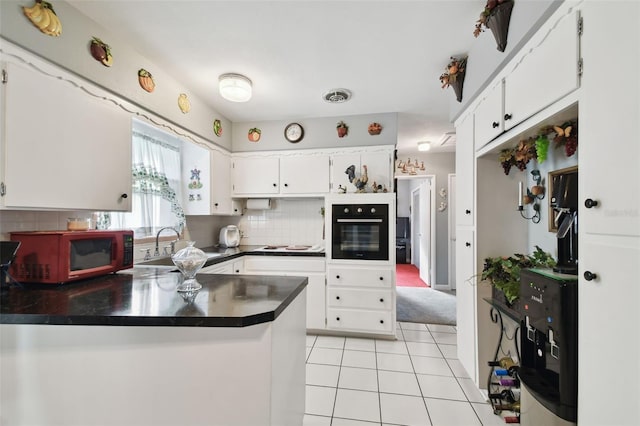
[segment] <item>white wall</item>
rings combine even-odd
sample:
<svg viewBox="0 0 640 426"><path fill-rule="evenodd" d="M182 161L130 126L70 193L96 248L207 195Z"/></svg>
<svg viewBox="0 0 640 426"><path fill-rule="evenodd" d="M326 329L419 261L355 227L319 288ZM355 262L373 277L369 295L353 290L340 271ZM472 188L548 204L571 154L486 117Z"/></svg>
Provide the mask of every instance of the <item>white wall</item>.
<svg viewBox="0 0 640 426"><path fill-rule="evenodd" d="M324 148L337 148L359 146L396 145L397 140L397 113L382 113L376 114L314 118L305 118L295 120L304 127L304 137L300 142L293 144L284 139L284 129L292 121L274 121L234 122L232 126L232 152ZM257 142L249 142L248 137L248 130L255 127L261 129L261 139ZM342 138L338 137L336 128L338 121L344 121L349 127L348 134ZM368 125L373 122L381 123L383 130L379 135L370 135L367 130Z"/></svg>
<svg viewBox="0 0 640 426"><path fill-rule="evenodd" d="M566 157L563 148L554 149L552 140L548 152L548 158L541 164L532 162L527 166L527 170L518 177L530 188L534 183L532 179L531 172L535 167L539 170L546 189L545 197L541 202L541 220L537 224L530 221L528 230L529 240L528 248L533 251L536 245L541 247L545 251L551 253L557 260L557 240L555 232L549 232L548 228L549 216L549 195L551 191L550 183L548 179L548 172L578 165L579 147L577 152L572 157ZM532 211L531 207L528 207L528 218ZM517 169L512 169L512 172L520 173Z"/></svg>

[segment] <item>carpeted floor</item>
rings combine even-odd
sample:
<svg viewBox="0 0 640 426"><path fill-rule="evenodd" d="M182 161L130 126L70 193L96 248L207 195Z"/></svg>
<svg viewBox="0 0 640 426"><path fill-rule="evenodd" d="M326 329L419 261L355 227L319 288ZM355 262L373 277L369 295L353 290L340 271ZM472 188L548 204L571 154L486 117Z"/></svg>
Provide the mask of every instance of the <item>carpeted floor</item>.
<svg viewBox="0 0 640 426"><path fill-rule="evenodd" d="M419 272L418 268L412 264L396 264L396 286L405 287L418 287L425 288L430 286L420 279Z"/></svg>
<svg viewBox="0 0 640 426"><path fill-rule="evenodd" d="M456 325L456 301L455 292L439 291L429 288L405 287L396 287L397 297L396 303L397 307L397 321L420 323L452 325Z"/></svg>

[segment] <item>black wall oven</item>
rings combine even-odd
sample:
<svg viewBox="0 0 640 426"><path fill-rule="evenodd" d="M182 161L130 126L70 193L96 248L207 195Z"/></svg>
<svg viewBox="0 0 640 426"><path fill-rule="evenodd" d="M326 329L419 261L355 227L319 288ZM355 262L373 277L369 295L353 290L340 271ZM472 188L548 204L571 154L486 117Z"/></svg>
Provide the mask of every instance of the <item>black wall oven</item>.
<svg viewBox="0 0 640 426"><path fill-rule="evenodd" d="M389 260L389 204L331 204L331 259L384 260Z"/></svg>

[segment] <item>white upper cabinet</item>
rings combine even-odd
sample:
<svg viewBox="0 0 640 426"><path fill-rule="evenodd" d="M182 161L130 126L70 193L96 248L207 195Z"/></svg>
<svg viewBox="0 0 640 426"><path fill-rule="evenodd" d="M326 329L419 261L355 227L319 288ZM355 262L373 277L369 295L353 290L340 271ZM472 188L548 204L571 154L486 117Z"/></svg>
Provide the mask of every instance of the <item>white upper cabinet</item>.
<svg viewBox="0 0 640 426"><path fill-rule="evenodd" d="M239 203L231 198L231 160L230 155L216 150L211 150L211 213L215 215L237 215L241 214Z"/></svg>
<svg viewBox="0 0 640 426"><path fill-rule="evenodd" d="M306 155L304 156L284 156L280 158L280 192L283 194L315 194L323 195L329 192L329 155Z"/></svg>
<svg viewBox="0 0 640 426"><path fill-rule="evenodd" d="M470 113L456 122L456 142L457 146L456 153L456 213L456 226L473 226L475 213L474 208L475 166L474 141L474 115Z"/></svg>
<svg viewBox="0 0 640 426"><path fill-rule="evenodd" d="M555 19L552 25L546 24L547 31L539 31L530 41L521 56L508 67L504 79L504 130L508 130L566 95L579 87L579 11L572 10L568 13Z"/></svg>
<svg viewBox="0 0 640 426"><path fill-rule="evenodd" d="M233 196L240 197L260 196L264 195L285 197L292 196L314 196L321 197L329 192L329 156L318 151L306 153L294 152L271 152L259 154L242 154L234 156L232 162L232 176Z"/></svg>
<svg viewBox="0 0 640 426"><path fill-rule="evenodd" d="M131 115L120 107L124 102L112 95L60 69L34 59L29 60L38 65L38 69L3 57L6 61L3 68L7 73L7 84L2 84L3 120L2 149L3 160L0 171L2 187L0 202L4 208L122 211L129 211L131 207L132 176L131 171Z"/></svg>
<svg viewBox="0 0 640 426"><path fill-rule="evenodd" d="M182 169L181 182L182 205L185 214L190 215L207 215L211 214L211 184L212 180L210 176L211 168L211 161L209 149L187 142L183 142L181 149L181 171Z"/></svg>
<svg viewBox="0 0 640 426"><path fill-rule="evenodd" d="M232 162L232 172L233 194L239 196L260 195L279 194L279 161L278 157L235 157Z"/></svg>
<svg viewBox="0 0 640 426"><path fill-rule="evenodd" d="M357 189L350 180L346 171L352 164L355 168L355 177L362 179L365 165L367 168L367 173L366 192L372 192L372 186L374 182L379 185L386 187L389 192L393 192L393 185L392 178L393 174L392 159L393 153L390 151L381 151L379 152L350 152L342 154L335 154L331 156L331 192L336 193L341 192L340 187L346 188L348 193L354 193Z"/></svg>
<svg viewBox="0 0 640 426"><path fill-rule="evenodd" d="M475 111L475 121L474 130L476 145L476 149L489 142L504 131L503 108L503 80L498 80L484 92L482 98Z"/></svg>

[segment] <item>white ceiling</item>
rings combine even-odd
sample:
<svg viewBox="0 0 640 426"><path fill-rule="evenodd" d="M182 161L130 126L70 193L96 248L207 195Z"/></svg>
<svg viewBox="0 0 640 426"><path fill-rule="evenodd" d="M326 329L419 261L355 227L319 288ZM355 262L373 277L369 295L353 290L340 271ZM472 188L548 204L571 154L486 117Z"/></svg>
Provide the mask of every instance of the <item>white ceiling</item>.
<svg viewBox="0 0 640 426"><path fill-rule="evenodd" d="M328 1L308 0L286 1L219 1L67 0L70 4L102 26L116 33L136 50L187 86L220 113L232 121L292 120L306 118L393 112L398 112L398 149L400 153L416 152L417 142L428 140L437 144L444 134L454 130L449 120L450 103L456 100L452 89L442 90L438 79L450 57L468 52L475 40L472 34L475 22L484 4L484 0L404 1ZM253 81L253 97L248 103L232 103L221 98L217 90L218 75L231 72L242 73ZM321 96L332 88L348 88L353 94L352 100L342 104L327 104ZM441 151L452 151L455 147L448 143Z"/></svg>

